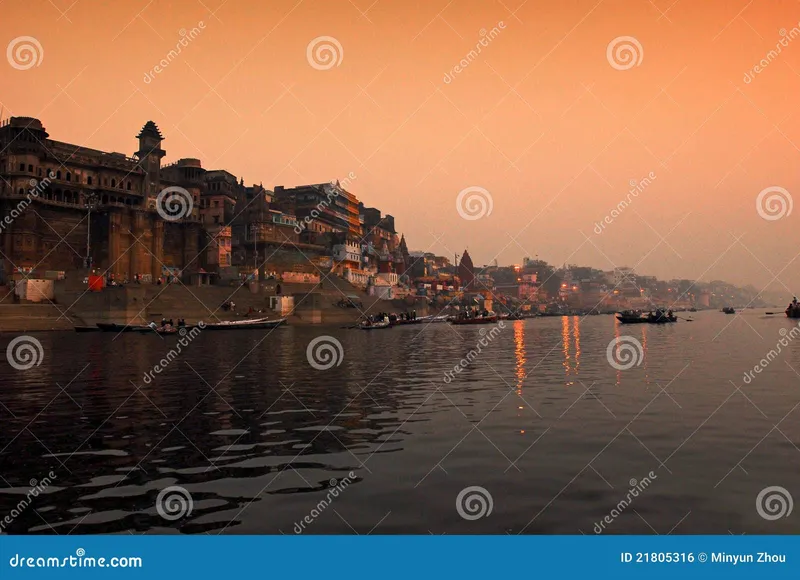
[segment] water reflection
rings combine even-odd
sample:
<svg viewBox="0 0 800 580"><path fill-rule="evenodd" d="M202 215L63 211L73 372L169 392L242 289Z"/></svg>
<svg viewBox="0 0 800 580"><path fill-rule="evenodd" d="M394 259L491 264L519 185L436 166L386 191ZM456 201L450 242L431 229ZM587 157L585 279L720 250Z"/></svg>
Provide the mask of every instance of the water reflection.
<svg viewBox="0 0 800 580"><path fill-rule="evenodd" d="M761 529L743 511L753 498L740 496L748 475L732 468L772 427L749 405L726 404L704 425L751 365L747 357L774 347L782 321L767 318L750 321L767 340L763 345L749 328L714 339L728 320L710 315L690 325L620 327L611 316L569 317L515 321L511 332L502 332L449 385L442 382L443 371L460 362L478 342L480 328L431 325L427 330L403 326L383 333L288 327L270 336L245 332L229 338L203 334L148 385L141 378L170 350L168 339L124 335L112 343L102 335L42 334L47 360L27 373L0 365L0 516L13 510L30 482L54 470L56 482L7 527L10 533L281 533L287 533L324 497L332 479L356 473L356 480L314 524L309 533L367 533L391 511L376 533L425 533L436 522L434 532L497 533L518 531L541 511L530 531L549 533L585 532L620 500L617 493L632 478L657 468L654 457L669 458L670 473L659 471L657 495L637 499L637 510L657 530L673 528L676 506L692 514L678 531L725 533L731 521L747 520L742 529ZM794 370L775 361L745 389L767 416L784 416L798 401ZM769 480L784 481L797 449L788 444L773 445L768 437L743 467ZM496 493L493 518L465 523L452 508L458 491L478 483ZM309 367L305 347L322 332L340 339L346 356L340 365L323 372ZM642 365L619 372L605 358L609 343L627 334L637 338L646 354ZM160 517L155 507L159 493L167 486L185 487L194 501L193 513L173 522ZM615 522L615 533L649 533L634 513ZM669 397L643 387L648 380L669 388ZM595 466L613 489L584 467L599 452ZM800 342L794 341L784 354L794 366ZM616 437L629 421L635 437ZM0 353L11 338L0 337Z"/></svg>

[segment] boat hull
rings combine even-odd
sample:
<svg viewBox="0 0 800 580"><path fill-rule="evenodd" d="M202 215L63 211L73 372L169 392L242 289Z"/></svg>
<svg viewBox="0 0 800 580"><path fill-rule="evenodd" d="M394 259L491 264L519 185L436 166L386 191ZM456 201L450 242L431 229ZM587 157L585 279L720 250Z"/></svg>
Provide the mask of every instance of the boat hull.
<svg viewBox="0 0 800 580"><path fill-rule="evenodd" d="M142 325L129 325L114 323L97 323L96 325L98 329L104 332L138 332L142 330L148 330L149 327Z"/></svg>
<svg viewBox="0 0 800 580"><path fill-rule="evenodd" d="M232 323L206 324L202 329L215 331L224 330L243 330L266 329L274 328L282 325L286 323L286 318L283 318L275 320L269 320L247 321Z"/></svg>
<svg viewBox="0 0 800 580"><path fill-rule="evenodd" d="M456 325L481 324L488 324L497 322L498 318L497 316L492 316L488 317L482 317L466 319L455 319L451 321L451 324Z"/></svg>
<svg viewBox="0 0 800 580"><path fill-rule="evenodd" d="M358 327L362 330L374 330L387 329L393 326L391 323L374 323L370 325L361 325Z"/></svg>

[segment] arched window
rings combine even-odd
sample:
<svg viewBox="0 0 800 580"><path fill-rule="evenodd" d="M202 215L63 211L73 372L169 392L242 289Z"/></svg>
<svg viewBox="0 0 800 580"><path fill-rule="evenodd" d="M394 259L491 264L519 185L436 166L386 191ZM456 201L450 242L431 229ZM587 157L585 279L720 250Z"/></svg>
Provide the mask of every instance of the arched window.
<svg viewBox="0 0 800 580"><path fill-rule="evenodd" d="M18 193L20 196L24 195L24 190L23 188L19 188Z"/></svg>
<svg viewBox="0 0 800 580"><path fill-rule="evenodd" d="M116 181L117 180L113 179L111 181L111 188L116 187Z"/></svg>
<svg viewBox="0 0 800 580"><path fill-rule="evenodd" d="M127 190L131 191L131 183L129 180L127 183Z"/></svg>
<svg viewBox="0 0 800 580"><path fill-rule="evenodd" d="M91 176L88 176L87 181L88 185L92 185L93 181Z"/></svg>
<svg viewBox="0 0 800 580"><path fill-rule="evenodd" d="M61 173L62 172L58 171L56 173L56 179L60 180L61 178Z"/></svg>
<svg viewBox="0 0 800 580"><path fill-rule="evenodd" d="M66 174L66 179L67 181L71 181L71 174L72 173L68 172Z"/></svg>

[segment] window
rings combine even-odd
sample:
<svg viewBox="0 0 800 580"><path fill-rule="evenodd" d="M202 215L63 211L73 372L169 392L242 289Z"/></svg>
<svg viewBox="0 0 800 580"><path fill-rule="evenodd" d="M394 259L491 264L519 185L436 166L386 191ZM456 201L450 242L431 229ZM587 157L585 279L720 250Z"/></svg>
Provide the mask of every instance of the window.
<svg viewBox="0 0 800 580"><path fill-rule="evenodd" d="M214 217L214 222L215 224L219 224L219 216L216 215L212 217Z"/></svg>
<svg viewBox="0 0 800 580"><path fill-rule="evenodd" d="M217 208L219 207L219 202L218 200L214 200L214 207Z"/></svg>
<svg viewBox="0 0 800 580"><path fill-rule="evenodd" d="M37 174L40 178L42 175L42 170L43 169L39 168L37 170Z"/></svg>
<svg viewBox="0 0 800 580"><path fill-rule="evenodd" d="M87 181L88 185L92 185L93 181L91 176L90 175L87 179Z"/></svg>
<svg viewBox="0 0 800 580"><path fill-rule="evenodd" d="M117 180L113 179L111 181L111 188L116 187L116 181Z"/></svg>
<svg viewBox="0 0 800 580"><path fill-rule="evenodd" d="M129 180L127 183L127 190L131 191L131 183Z"/></svg>
<svg viewBox="0 0 800 580"><path fill-rule="evenodd" d="M25 171L25 165L24 163L20 163L20 171L23 172Z"/></svg>
<svg viewBox="0 0 800 580"><path fill-rule="evenodd" d="M56 179L60 180L61 178L61 173L62 172L58 171L56 173Z"/></svg>
<svg viewBox="0 0 800 580"><path fill-rule="evenodd" d="M33 173L33 165L28 165L28 171L29 173Z"/></svg>
<svg viewBox="0 0 800 580"><path fill-rule="evenodd" d="M66 175L66 179L67 181L71 181L71 173L67 172Z"/></svg>
<svg viewBox="0 0 800 580"><path fill-rule="evenodd" d="M18 193L20 196L24 195L24 190L23 188L19 188Z"/></svg>

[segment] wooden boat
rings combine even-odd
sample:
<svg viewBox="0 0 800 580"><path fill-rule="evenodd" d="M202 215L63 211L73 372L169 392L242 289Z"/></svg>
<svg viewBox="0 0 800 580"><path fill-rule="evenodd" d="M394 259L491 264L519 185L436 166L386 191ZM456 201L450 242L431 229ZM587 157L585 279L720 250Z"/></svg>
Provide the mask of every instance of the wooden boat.
<svg viewBox="0 0 800 580"><path fill-rule="evenodd" d="M425 320L421 318L415 319L397 319L393 321L390 321L390 325L395 326L402 325L415 324L419 324L425 322Z"/></svg>
<svg viewBox="0 0 800 580"><path fill-rule="evenodd" d="M391 328L392 324L387 320L378 322L374 322L362 321L359 325L360 330L373 330Z"/></svg>
<svg viewBox="0 0 800 580"><path fill-rule="evenodd" d="M74 329L75 331L80 333L91 332L99 332L102 330L96 326L75 326Z"/></svg>
<svg viewBox="0 0 800 580"><path fill-rule="evenodd" d="M145 325L135 324L134 325L113 323L97 323L96 325L98 329L104 332L136 332L149 329L149 327Z"/></svg>
<svg viewBox="0 0 800 580"><path fill-rule="evenodd" d="M800 318L800 304L793 304L788 307L785 311L786 317L794 319Z"/></svg>
<svg viewBox="0 0 800 580"><path fill-rule="evenodd" d="M477 324L484 324L495 323L498 319L498 315L492 315L488 316L483 316L471 318L456 318L451 320L450 323L454 325Z"/></svg>
<svg viewBox="0 0 800 580"><path fill-rule="evenodd" d="M431 315L427 316L417 319L427 324L430 323L443 323L448 321L450 317L446 315L436 316Z"/></svg>
<svg viewBox="0 0 800 580"><path fill-rule="evenodd" d="M651 313L646 315L636 311L627 311L617 314L617 319L623 324L636 324L640 323L657 324L672 323L677 322L678 318L677 317L661 310L656 310L655 313Z"/></svg>
<svg viewBox="0 0 800 580"><path fill-rule="evenodd" d="M735 309L732 307L723 307L721 311L726 314L735 314Z"/></svg>
<svg viewBox="0 0 800 580"><path fill-rule="evenodd" d="M205 330L241 330L264 329L274 328L285 323L287 319L283 318L271 320L267 318L236 321L207 324L201 329Z"/></svg>
<svg viewBox="0 0 800 580"><path fill-rule="evenodd" d="M655 324L672 323L677 322L677 317L673 315L669 317L666 313L662 313L658 315L647 316L647 322L651 324Z"/></svg>

